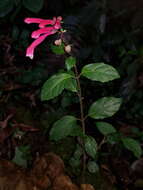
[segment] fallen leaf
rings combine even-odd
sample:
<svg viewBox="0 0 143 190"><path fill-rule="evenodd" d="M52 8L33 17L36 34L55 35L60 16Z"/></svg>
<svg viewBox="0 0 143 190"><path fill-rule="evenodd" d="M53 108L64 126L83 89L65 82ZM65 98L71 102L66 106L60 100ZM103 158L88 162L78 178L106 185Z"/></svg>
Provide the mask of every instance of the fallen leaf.
<svg viewBox="0 0 143 190"><path fill-rule="evenodd" d="M90 184L81 184L81 188L79 189L84 190L95 190L93 186Z"/></svg>
<svg viewBox="0 0 143 190"><path fill-rule="evenodd" d="M76 185L72 183L71 179L67 176L66 175L62 175L58 177L54 180L53 185L53 190L79 190L79 189Z"/></svg>
<svg viewBox="0 0 143 190"><path fill-rule="evenodd" d="M60 157L53 153L46 153L48 154L44 154L44 156L42 156L36 159L36 162L35 160L33 168L32 173L38 176L43 175L43 173L44 173L49 176L49 178L53 180L55 178L60 175L64 173L64 163L62 159Z"/></svg>

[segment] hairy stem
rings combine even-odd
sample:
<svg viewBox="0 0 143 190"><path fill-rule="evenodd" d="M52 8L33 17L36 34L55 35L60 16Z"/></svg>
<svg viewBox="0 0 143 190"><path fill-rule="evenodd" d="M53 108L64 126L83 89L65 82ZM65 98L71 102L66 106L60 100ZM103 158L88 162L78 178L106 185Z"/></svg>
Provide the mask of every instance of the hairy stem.
<svg viewBox="0 0 143 190"><path fill-rule="evenodd" d="M83 99L84 99L82 95L81 85L80 82L79 75L76 64L74 67L76 78L77 83L78 87L78 91L77 94L79 98L80 108L80 118L83 134L84 136L85 134L85 121L84 112L83 103ZM84 139L80 139L82 140L83 152L83 165L82 178L83 184L85 181L84 176L86 168L86 155L84 149Z"/></svg>

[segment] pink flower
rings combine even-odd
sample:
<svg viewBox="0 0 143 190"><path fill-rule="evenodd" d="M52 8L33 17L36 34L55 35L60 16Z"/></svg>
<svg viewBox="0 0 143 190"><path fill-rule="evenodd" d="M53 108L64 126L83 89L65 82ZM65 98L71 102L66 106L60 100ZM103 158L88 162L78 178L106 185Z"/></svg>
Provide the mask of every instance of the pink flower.
<svg viewBox="0 0 143 190"><path fill-rule="evenodd" d="M45 28L41 28L33 32L32 31L31 37L35 39L39 38L42 34L45 34L51 31L55 31L56 33L57 29L56 31L54 27L47 27Z"/></svg>
<svg viewBox="0 0 143 190"><path fill-rule="evenodd" d="M26 56L31 58L32 59L33 59L34 53L35 48L41 43L44 41L47 36L54 34L60 29L61 29L61 23L62 17L55 17L51 20L49 20L37 18L27 18L23 21L26 22L28 24L34 23L38 23L39 25L39 29L33 32L32 31L31 37L35 39L37 39L27 48L26 52ZM49 26L46 25L51 25Z"/></svg>

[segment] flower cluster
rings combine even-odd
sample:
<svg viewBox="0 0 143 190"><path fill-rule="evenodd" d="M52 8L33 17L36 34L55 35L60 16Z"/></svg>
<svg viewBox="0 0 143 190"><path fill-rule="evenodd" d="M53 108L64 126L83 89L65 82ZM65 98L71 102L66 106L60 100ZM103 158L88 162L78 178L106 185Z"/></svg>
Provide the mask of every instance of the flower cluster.
<svg viewBox="0 0 143 190"><path fill-rule="evenodd" d="M62 17L55 17L52 19L50 19L46 20L48 19L32 18L27 18L23 21L28 24L35 23L39 24L39 29L35 31L32 32L31 37L35 39L35 41L27 48L26 52L26 56L31 58L32 60L34 55L34 50L40 43L44 41L47 36L54 34L57 32L58 32L58 30L62 28L61 25L61 23Z"/></svg>

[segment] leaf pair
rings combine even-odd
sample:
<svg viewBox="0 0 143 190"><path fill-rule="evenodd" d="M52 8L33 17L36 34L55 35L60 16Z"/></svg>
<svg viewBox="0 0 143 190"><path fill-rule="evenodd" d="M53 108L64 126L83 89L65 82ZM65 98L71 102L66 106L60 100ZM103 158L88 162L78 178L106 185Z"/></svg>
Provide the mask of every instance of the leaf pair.
<svg viewBox="0 0 143 190"><path fill-rule="evenodd" d="M81 127L77 125L77 119L73 116L68 115L61 118L61 119L55 122L50 132L50 139L53 140L57 141L62 139L68 136L82 136L84 140L85 151L86 151L88 155L95 159L97 151L97 144L94 138L90 136L84 136L82 131Z"/></svg>

